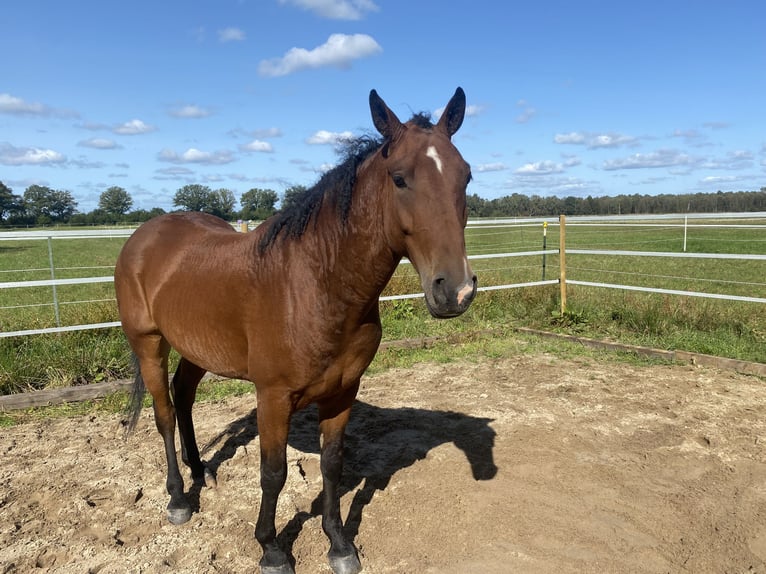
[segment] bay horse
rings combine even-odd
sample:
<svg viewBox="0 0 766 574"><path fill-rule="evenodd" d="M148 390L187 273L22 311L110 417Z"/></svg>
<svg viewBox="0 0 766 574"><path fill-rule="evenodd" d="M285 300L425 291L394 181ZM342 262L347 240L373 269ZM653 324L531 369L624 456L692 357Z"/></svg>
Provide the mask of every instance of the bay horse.
<svg viewBox="0 0 766 574"><path fill-rule="evenodd" d="M201 461L191 416L198 384L206 372L254 382L257 398L256 418L260 442L260 482L262 493L255 535L262 548L261 574L295 574L287 554L278 546L275 519L277 501L287 474L286 447L292 413L316 402L321 436L322 526L331 543L328 558L334 574L354 574L362 570L355 546L343 533L339 489L342 470L344 433L362 376L377 351L382 335L378 298L403 257L408 257L419 275L428 310L436 318L457 317L470 306L478 285L466 256L464 229L467 221L466 188L471 176L470 167L450 140L463 122L466 101L464 91L458 87L435 126L423 113L403 124L373 89L368 100L373 123L382 138L363 138L337 167L326 173L304 197L248 233L238 233L222 219L198 212L164 214L145 223L126 241L115 266L115 285L120 318L137 363L129 428L135 427L145 390L152 395L156 426L164 442L167 463L168 519L176 525L190 520L192 508L186 497L175 450L175 426L179 429L182 460L191 470L192 478L215 487L215 476ZM172 347L181 357L170 385L168 381L168 355Z"/></svg>

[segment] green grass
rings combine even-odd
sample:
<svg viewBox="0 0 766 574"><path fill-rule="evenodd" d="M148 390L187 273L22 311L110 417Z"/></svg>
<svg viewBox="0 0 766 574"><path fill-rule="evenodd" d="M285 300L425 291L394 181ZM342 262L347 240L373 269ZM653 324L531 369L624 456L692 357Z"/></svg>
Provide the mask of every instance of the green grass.
<svg viewBox="0 0 766 574"><path fill-rule="evenodd" d="M482 330L525 326L666 349L678 349L766 363L766 315L763 304L666 295L569 285L567 313L560 315L559 285L480 293L467 314L447 322L431 318L421 298L381 303L385 341L422 336L464 336ZM0 394L126 377L130 376L130 354L120 329L0 339ZM723 293L766 298L766 261L741 261L567 254L567 279ZM567 226L567 247L574 249L617 249L637 251L682 251L684 229L673 227L647 227L608 224L596 226ZM52 240L56 277L109 276L124 238ZM0 289L0 331L54 326L51 288ZM57 289L63 324L82 324L117 320L112 284L61 286ZM766 223L757 228L690 228L687 237L687 252L766 253ZM1 241L0 246L0 282L50 278L47 241ZM542 249L542 225L471 229L465 234L469 254L531 251ZM542 256L473 260L481 286L541 280ZM399 268L383 294L420 292L419 278L410 264ZM557 279L559 226L548 226L546 279Z"/></svg>
<svg viewBox="0 0 766 574"><path fill-rule="evenodd" d="M617 361L637 365L662 364L666 362L632 353L588 348L574 342L560 341L551 341L533 336L515 333L511 330L498 329L492 332L468 333L458 338L437 340L426 348L415 348L389 347L379 352L367 371L368 375L379 374L394 368L411 368L420 363L448 363L458 361L478 361L528 353L547 353L562 359L572 359L580 361ZM0 428L30 421L59 417L94 416L100 414L125 414L128 402L128 392L120 391L102 399L5 412L0 412ZM228 398L246 395L254 392L253 384L246 381L212 378L203 380L198 389L197 403L219 402ZM143 407L149 407L152 400L146 395Z"/></svg>

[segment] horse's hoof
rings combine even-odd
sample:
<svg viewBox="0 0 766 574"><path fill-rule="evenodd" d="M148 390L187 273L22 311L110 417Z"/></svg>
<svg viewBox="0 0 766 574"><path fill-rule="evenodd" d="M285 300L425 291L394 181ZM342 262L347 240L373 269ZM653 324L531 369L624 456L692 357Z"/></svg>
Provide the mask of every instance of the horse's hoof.
<svg viewBox="0 0 766 574"><path fill-rule="evenodd" d="M268 566L260 565L260 574L295 574L294 569L287 563L279 566Z"/></svg>
<svg viewBox="0 0 766 574"><path fill-rule="evenodd" d="M185 523L189 521L192 515L192 511L190 507L186 507L172 508L168 507L167 512L168 519L171 523L175 525L179 525Z"/></svg>
<svg viewBox="0 0 766 574"><path fill-rule="evenodd" d="M213 489L217 488L217 480L215 474L208 467L204 467L204 481L206 486Z"/></svg>
<svg viewBox="0 0 766 574"><path fill-rule="evenodd" d="M264 554L259 563L260 569L260 574L296 574L287 557L287 556L282 550L277 548L274 546L269 550L265 550Z"/></svg>
<svg viewBox="0 0 766 574"><path fill-rule="evenodd" d="M361 564L355 552L353 554L346 556L329 556L329 562L334 574L356 574L361 572L362 568Z"/></svg>

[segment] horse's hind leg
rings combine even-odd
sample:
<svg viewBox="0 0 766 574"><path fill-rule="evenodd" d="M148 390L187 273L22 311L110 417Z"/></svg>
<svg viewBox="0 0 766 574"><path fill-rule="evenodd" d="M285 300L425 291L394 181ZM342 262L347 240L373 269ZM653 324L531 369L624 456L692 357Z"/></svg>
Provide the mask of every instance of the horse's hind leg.
<svg viewBox="0 0 766 574"><path fill-rule="evenodd" d="M203 479L208 487L216 487L215 475L201 461L193 424L192 411L198 385L206 371L184 358L181 358L172 381L173 398L176 411L176 416L179 430L183 462L191 469L192 477L195 481Z"/></svg>
<svg viewBox="0 0 766 574"><path fill-rule="evenodd" d="M322 526L331 543L328 558L334 574L356 574L362 570L354 544L346 538L340 513L340 495L339 488L343 465L343 449L345 429L349 419L351 408L358 388L358 385L349 390L341 397L337 397L330 401L319 404L320 433L322 438L321 449L321 470L323 478L323 507Z"/></svg>
<svg viewBox="0 0 766 574"><path fill-rule="evenodd" d="M184 484L179 469L175 446L175 410L169 393L168 374L168 361L169 345L161 335L146 335L138 339L132 339L131 344L138 359L141 373L146 387L152 396L156 425L164 443L168 471L166 485L170 498L167 509L169 522L180 524L190 520L192 512L191 507L184 494Z"/></svg>

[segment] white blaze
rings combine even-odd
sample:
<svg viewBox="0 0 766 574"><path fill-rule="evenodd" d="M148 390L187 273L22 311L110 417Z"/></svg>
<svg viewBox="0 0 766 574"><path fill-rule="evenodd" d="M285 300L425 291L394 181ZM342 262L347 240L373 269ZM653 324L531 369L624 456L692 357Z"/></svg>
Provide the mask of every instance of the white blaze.
<svg viewBox="0 0 766 574"><path fill-rule="evenodd" d="M429 146L427 150L427 156L434 160L439 173L442 173L442 162L437 150L434 146Z"/></svg>

